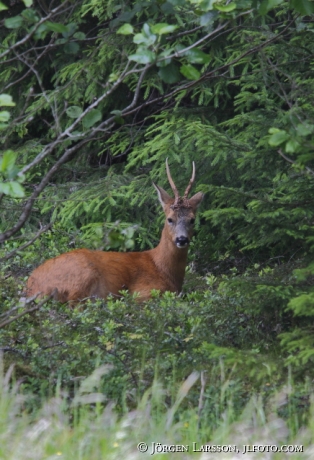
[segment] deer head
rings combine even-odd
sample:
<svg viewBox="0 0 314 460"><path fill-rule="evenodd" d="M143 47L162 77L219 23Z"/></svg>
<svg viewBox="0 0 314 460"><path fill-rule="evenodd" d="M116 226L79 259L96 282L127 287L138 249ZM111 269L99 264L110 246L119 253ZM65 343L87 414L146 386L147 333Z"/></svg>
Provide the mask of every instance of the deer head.
<svg viewBox="0 0 314 460"><path fill-rule="evenodd" d="M167 158L166 163L166 169L169 182L174 194L174 198L171 197L164 189L157 185L153 184L157 191L159 200L162 205L166 216L166 220L164 230L177 248L187 248L193 234L196 211L203 198L204 194L200 191L190 198L187 198L195 179L195 165L193 160L193 170L191 178L183 196L181 198L172 178L170 172Z"/></svg>

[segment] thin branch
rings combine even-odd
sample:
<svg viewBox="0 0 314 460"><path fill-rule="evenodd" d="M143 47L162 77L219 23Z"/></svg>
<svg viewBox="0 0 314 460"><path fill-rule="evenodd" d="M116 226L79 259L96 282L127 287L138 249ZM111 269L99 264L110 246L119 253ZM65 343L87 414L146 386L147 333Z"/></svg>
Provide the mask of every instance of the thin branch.
<svg viewBox="0 0 314 460"><path fill-rule="evenodd" d="M37 80L37 82L41 90L43 96L51 110L51 112L56 124L57 127L58 125L58 118L57 114L54 109L53 103L51 103L46 92L41 79L37 71L32 64L28 62L28 60L24 58L15 51L13 51L19 60L24 63L24 65L28 67L35 76Z"/></svg>
<svg viewBox="0 0 314 460"><path fill-rule="evenodd" d="M40 59L48 52L50 48L52 48L56 46L58 46L53 44L53 39L51 38L50 42L46 47L42 47L43 49L42 53L38 55L36 55L36 59L33 63L34 67ZM28 68L30 69L21 76L21 77L14 81L9 82L2 90L2 91L6 91L7 90L12 86L13 86L21 81L27 77L31 72L31 68ZM21 54L16 54L15 52L16 59L17 59L25 53ZM7 65L8 61L6 61Z"/></svg>
<svg viewBox="0 0 314 460"><path fill-rule="evenodd" d="M0 323L0 329L4 327L22 317L37 310L38 310L53 297L53 292L49 297L45 297L39 304L35 305L35 306L23 311L23 312L7 320ZM32 297L32 298L28 300L34 301L34 297Z"/></svg>
<svg viewBox="0 0 314 460"><path fill-rule="evenodd" d="M163 100L165 100L174 96L181 91L191 89L197 85L201 82L210 78L215 77L217 72L221 72L240 61L244 57L248 55L252 54L274 41L284 34L293 21L290 21L282 31L274 37L253 48L250 49L239 56L232 61L210 71L206 73L197 80L183 84L167 94L145 102L135 109L131 110L127 113L124 113L125 116L134 113L135 110L140 110L148 105L155 104Z"/></svg>
<svg viewBox="0 0 314 460"><path fill-rule="evenodd" d="M16 224L8 230L0 235L0 243L4 242L8 238L15 234L19 230L20 230L28 218L32 209L35 200L39 195L48 183L50 179L54 174L59 169L61 165L67 161L70 156L85 144L91 140L86 138L74 146L70 149L67 149L63 155L59 159L51 168L34 191L28 200L27 200L23 210Z"/></svg>
<svg viewBox="0 0 314 460"><path fill-rule="evenodd" d="M213 31L203 37L191 45L171 55L165 57L159 60L160 62L164 60L170 59L174 57L179 57L183 55L188 51L196 47L211 37L225 28L230 22L231 21L226 21L224 24L218 27ZM236 20L242 16L245 15L249 14L254 10L252 9L241 13L234 18L234 20ZM198 29L199 27L193 30L193 31ZM183 32L182 35L184 34Z"/></svg>
<svg viewBox="0 0 314 460"><path fill-rule="evenodd" d="M205 26L198 26L194 28L189 30L185 31L179 33L166 38L167 41L173 40L178 38L195 32L203 28Z"/></svg>
<svg viewBox="0 0 314 460"><path fill-rule="evenodd" d="M31 31L31 32L24 37L24 38L12 45L5 51L1 54L0 55L0 59L4 57L16 48L25 43L32 37L39 27L42 24L48 20L56 13L61 9L64 9L65 4L70 0L65 0L63 3L54 9L45 17L40 20Z"/></svg>
<svg viewBox="0 0 314 460"><path fill-rule="evenodd" d="M280 148L278 151L278 152L286 161L296 166L301 166L296 163L296 162L284 154ZM314 170L313 170L307 166L304 166L306 170L309 174L314 175Z"/></svg>
<svg viewBox="0 0 314 460"><path fill-rule="evenodd" d="M25 354L19 350L15 349L11 347L1 347L0 350L0 352L10 352L18 354L22 356L23 357L25 357Z"/></svg>
<svg viewBox="0 0 314 460"><path fill-rule="evenodd" d="M137 86L135 90L133 99L130 105L125 108L122 110L122 114L126 111L133 108L136 104L137 103L141 87L144 77L147 71L151 66L150 64L147 64L142 71L142 72L138 80Z"/></svg>
<svg viewBox="0 0 314 460"><path fill-rule="evenodd" d="M222 30L228 25L230 21L226 21L224 24L218 27L213 31L203 37L189 46L183 49L163 58L159 59L158 62L162 62L162 61L170 59L174 57L179 57L183 56L186 52L196 47L200 44L207 40L207 39L211 37Z"/></svg>
<svg viewBox="0 0 314 460"><path fill-rule="evenodd" d="M34 160L22 169L21 174L24 174L34 166L42 161L46 156L50 154L55 147L67 137L71 137L71 133L74 129L81 121L85 115L89 113L93 108L97 107L100 102L111 94L123 81L126 77L134 73L140 72L143 74L140 78L141 82L145 73L153 64L147 64L144 69L137 69L136 66L131 70L127 72L130 62L129 61L121 75L108 91L105 92L86 109L63 133L61 133L55 141L47 146ZM226 23L204 37L190 46L185 48L179 52L174 54L173 56L179 56L208 38L226 27L228 23L227 21ZM122 111L123 115L129 114L128 110L132 110L138 99L140 88L138 84L132 103ZM91 131L94 133L104 129L109 124L113 122L115 117L113 116L102 123L96 128ZM204 76L200 79L185 86L188 88L195 85L204 78ZM169 96L183 90L180 86L173 92L169 94ZM145 107L145 105L149 105L153 102L149 101L141 106L140 108ZM159 97L157 100L164 100L168 95ZM244 56L240 56L238 60L242 58ZM171 56L167 56L168 60ZM227 66L222 66L220 69L225 67ZM247 14L251 11L249 11L244 14ZM236 59L233 63L238 61Z"/></svg>
<svg viewBox="0 0 314 460"><path fill-rule="evenodd" d="M24 50L21 54L22 56L31 53L38 51L43 50L43 54L55 48L59 48L64 45L63 44L55 43L55 37L52 35L51 39L49 44L42 46L33 46L29 49ZM72 38L70 42L77 42L79 43L98 40L102 38L104 38L113 34L113 32L107 32L109 33L100 34L99 36L91 37L85 37L83 40L79 39L76 40ZM7 63L5 64L11 63L17 60L17 57L12 57L3 62Z"/></svg>
<svg viewBox="0 0 314 460"><path fill-rule="evenodd" d="M42 347L43 350L46 350L60 346L68 345L65 343L67 342L61 341L59 342L58 342L54 344L47 346Z"/></svg>
<svg viewBox="0 0 314 460"><path fill-rule="evenodd" d="M296 164L295 161L294 161L288 157L283 153L281 149L279 149L278 152L286 161L290 163L295 165Z"/></svg>
<svg viewBox="0 0 314 460"><path fill-rule="evenodd" d="M0 262L3 262L9 259L14 256L17 252L23 250L27 247L31 245L36 240L37 240L40 235L48 230L52 225L52 223L49 224L41 228L31 240L23 244L6 255L4 257L0 258Z"/></svg>
<svg viewBox="0 0 314 460"><path fill-rule="evenodd" d="M115 116L112 116L90 131L82 141L66 151L47 173L28 200L18 221L12 228L0 235L0 243L4 241L15 233L22 227L29 216L35 200L49 181L52 176L59 168L74 153L84 145L92 140L96 134L104 130L108 131L114 122ZM145 102L139 106L136 106L140 89L140 84L138 84L131 104L122 110L122 114L126 116L139 111L145 107L170 98L182 91L191 89L202 81L215 77L217 73L225 70L238 62L246 56L255 52L276 40L286 32L292 22L291 20L279 34L255 47L248 50L232 61L210 71L206 73L199 79L195 81L183 84L167 94L158 97ZM116 82L82 113L78 119L52 142L44 148L40 154L30 163L23 168L21 172L23 175L31 168L39 163L61 143L72 137L72 131L82 119L87 114L105 98L113 92L124 80L128 76L135 73L141 73L140 82L143 80L145 73L153 64L149 64L143 68L139 69L135 66L128 71L129 61L124 70ZM196 46L197 42L190 47L185 48L182 52ZM216 29L215 33L224 28L226 24L220 28ZM208 38L210 34L205 37Z"/></svg>
<svg viewBox="0 0 314 460"><path fill-rule="evenodd" d="M21 174L24 174L28 171L34 166L38 164L48 155L54 150L54 148L66 139L70 137L71 139L71 133L77 125L83 118L87 114L94 108L97 107L100 102L111 94L122 82L124 78L132 73L142 72L142 69L137 69L135 68L128 72L127 72L130 62L129 60L124 70L118 80L113 84L109 90L105 92L90 105L88 107L66 130L59 134L59 136L51 143L44 148L40 154L36 156L34 160L28 164L21 170ZM112 122L114 120L114 116L108 119L105 123L107 124Z"/></svg>

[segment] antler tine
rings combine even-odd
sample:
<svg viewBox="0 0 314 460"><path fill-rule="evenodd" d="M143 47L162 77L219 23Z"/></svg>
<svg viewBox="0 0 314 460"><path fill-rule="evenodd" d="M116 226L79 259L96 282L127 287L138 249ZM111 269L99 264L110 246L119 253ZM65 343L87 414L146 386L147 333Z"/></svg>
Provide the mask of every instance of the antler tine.
<svg viewBox="0 0 314 460"><path fill-rule="evenodd" d="M193 169L191 178L187 187L184 194L184 199L187 199L188 195L193 184L195 179L195 164L193 160L192 165L193 163Z"/></svg>
<svg viewBox="0 0 314 460"><path fill-rule="evenodd" d="M175 202L176 204L179 199L179 193L175 185L171 176L169 167L168 162L168 157L166 160L166 168L168 180L174 193L175 197Z"/></svg>

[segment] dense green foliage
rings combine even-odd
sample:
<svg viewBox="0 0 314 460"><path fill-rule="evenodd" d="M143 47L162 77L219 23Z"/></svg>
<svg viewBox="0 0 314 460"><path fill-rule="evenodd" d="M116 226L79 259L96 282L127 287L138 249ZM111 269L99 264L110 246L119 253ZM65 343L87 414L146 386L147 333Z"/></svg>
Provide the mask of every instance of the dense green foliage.
<svg viewBox="0 0 314 460"><path fill-rule="evenodd" d="M0 122L1 136L0 165L0 235L2 264L0 275L0 343L6 367L15 362L17 378L23 377L26 389L47 394L59 380L73 392L75 379L106 363L114 367L101 388L121 412L135 406L156 375L175 394L179 383L194 370L211 372L213 364L221 361L229 373L235 372L243 384L234 407L238 415L251 391L271 390L285 382L289 371L298 383L313 378L314 340L313 240L314 145L314 5L312 1L256 0L190 0L105 2L96 0L57 2L48 8L44 3L25 0L10 6L0 1ZM131 300L91 302L85 308L72 310L51 301L10 322L16 316L26 312L19 300L27 274L42 261L72 248L85 246L119 250L146 249L157 244L163 219L152 186L152 180L168 190L164 164L167 157L177 186L182 191L190 176L192 159L196 164L196 190L207 193L196 223L196 236L190 248L190 263L183 298L156 296L144 307ZM216 412L215 424L226 408L226 401L217 409L214 403L219 381L207 389L203 423L210 423L210 413ZM190 396L196 408L197 393ZM308 404L299 421L307 417Z"/></svg>

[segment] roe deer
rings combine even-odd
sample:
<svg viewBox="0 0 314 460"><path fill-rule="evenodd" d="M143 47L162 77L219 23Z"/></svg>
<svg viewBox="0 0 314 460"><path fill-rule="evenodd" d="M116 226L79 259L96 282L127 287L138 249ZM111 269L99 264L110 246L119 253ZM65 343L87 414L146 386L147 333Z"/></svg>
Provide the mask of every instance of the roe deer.
<svg viewBox="0 0 314 460"><path fill-rule="evenodd" d="M174 198L170 197L167 192L157 185L153 184L157 191L158 197L166 215L166 219L159 245L153 249L141 252L133 252L125 253L78 249L60 255L45 262L33 271L27 282L27 295L32 296L37 294L41 296L53 294L54 298L62 302L73 301L78 301L88 297L105 298L109 295L118 296L121 290L128 290L130 294L137 293L139 302L149 299L152 289L180 293L183 283L187 261L188 246L193 233L196 211L203 198L203 193L198 192L188 200L188 195L195 179L195 166L194 161L192 176L183 196L181 198L171 176L167 160L166 161L166 169L169 182L174 194Z"/></svg>

